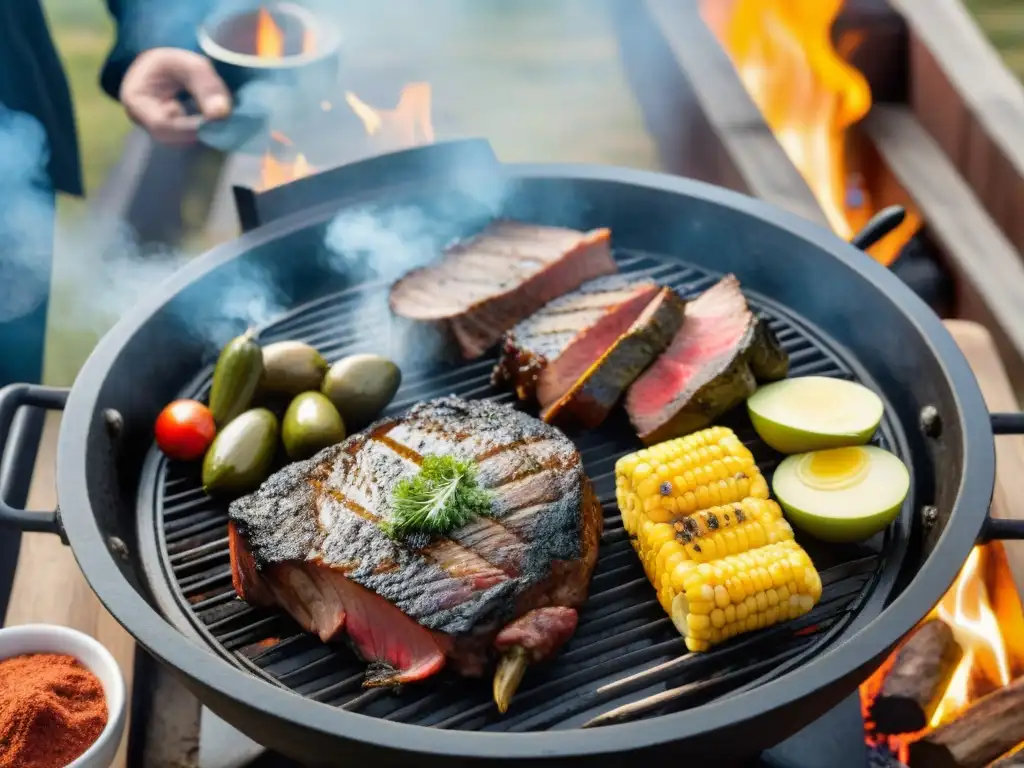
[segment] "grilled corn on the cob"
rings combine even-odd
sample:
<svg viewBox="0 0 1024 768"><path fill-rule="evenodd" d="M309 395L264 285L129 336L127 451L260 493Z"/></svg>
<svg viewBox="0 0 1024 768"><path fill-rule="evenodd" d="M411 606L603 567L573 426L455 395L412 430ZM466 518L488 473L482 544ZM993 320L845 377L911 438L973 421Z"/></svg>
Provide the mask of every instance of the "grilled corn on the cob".
<svg viewBox="0 0 1024 768"><path fill-rule="evenodd" d="M700 563L691 568L677 566L671 576L674 594L670 615L690 651L702 651L737 634L771 626L780 621L795 618L811 610L820 598L822 586L820 579L809 557L795 540L791 539L736 555L731 555L710 563Z"/></svg>
<svg viewBox="0 0 1024 768"><path fill-rule="evenodd" d="M821 581L809 557L797 543L778 505L768 498L768 486L748 451L729 428L714 427L622 457L616 464L617 498L624 523L660 602L693 651L702 651L739 633L765 627L807 613L821 597Z"/></svg>
<svg viewBox="0 0 1024 768"><path fill-rule="evenodd" d="M769 495L767 483L754 462L753 456L730 429L723 427L712 427L688 436L671 440L620 458L616 464L617 499L627 533L634 536L641 518L645 517L654 522L667 522L678 516L689 515L704 509L740 501L747 497L767 499Z"/></svg>

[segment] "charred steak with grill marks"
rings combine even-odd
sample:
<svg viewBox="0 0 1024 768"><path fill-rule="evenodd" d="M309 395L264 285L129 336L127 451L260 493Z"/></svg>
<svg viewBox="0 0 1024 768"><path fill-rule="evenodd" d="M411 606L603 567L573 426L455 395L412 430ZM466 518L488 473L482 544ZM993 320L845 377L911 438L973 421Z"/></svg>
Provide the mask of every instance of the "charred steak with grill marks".
<svg viewBox="0 0 1024 768"><path fill-rule="evenodd" d="M479 234L448 248L439 262L409 272L392 286L389 298L390 307L398 316L435 325L453 334L465 359L476 359L501 338L502 334L555 298L575 289L587 280L616 272L617 268L611 254L609 229L586 232L505 220L493 223Z"/></svg>
<svg viewBox="0 0 1024 768"><path fill-rule="evenodd" d="M595 428L605 419L626 389L665 348L683 323L685 303L672 289L667 287L662 289L621 336L617 338L562 396L542 411L542 419L549 423L574 422L588 428Z"/></svg>
<svg viewBox="0 0 1024 768"><path fill-rule="evenodd" d="M640 438L649 445L696 431L710 425L714 419L741 403L756 390L758 380L771 381L784 378L788 371L788 357L768 326L750 311L736 276L729 274L687 305L684 322L664 353L631 385L624 405Z"/></svg>
<svg viewBox="0 0 1024 768"><path fill-rule="evenodd" d="M616 274L591 280L570 293L551 301L539 311L516 325L504 338L501 357L492 377L494 384L511 383L520 399L527 400L535 397L541 408L547 407L568 391L632 324L659 292L660 285L648 279L632 279Z"/></svg>
<svg viewBox="0 0 1024 768"><path fill-rule="evenodd" d="M326 641L347 638L364 660L376 663L368 685L417 681L436 673L447 663L464 676L481 676L495 652L515 651L524 663L548 658L574 633L577 609L586 599L603 523L602 511L573 444L559 431L506 405L449 397L418 404L403 417L384 420L305 461L291 464L270 477L259 490L230 504L229 536L234 587L241 598L252 604L284 608L306 629ZM491 516L477 518L442 539L417 534L397 542L383 533L379 524L391 514L391 492L400 479L414 474L425 454L448 455L476 462L478 484L492 493Z"/></svg>

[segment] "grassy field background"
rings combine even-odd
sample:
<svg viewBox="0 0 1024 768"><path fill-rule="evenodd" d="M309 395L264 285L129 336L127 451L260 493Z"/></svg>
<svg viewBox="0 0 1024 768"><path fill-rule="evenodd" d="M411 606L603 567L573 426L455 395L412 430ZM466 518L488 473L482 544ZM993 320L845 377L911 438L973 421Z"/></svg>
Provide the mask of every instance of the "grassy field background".
<svg viewBox="0 0 1024 768"><path fill-rule="evenodd" d="M119 156L122 144L131 127L119 104L107 96L99 87L99 72L111 45L114 29L103 0L44 0L43 4L69 80L75 105L84 177L87 193L96 193ZM75 289L71 276L80 272L74 261L89 257L66 242L59 244L54 256L54 281L51 302L44 379L48 384L69 385L98 339L102 327L85 330L75 328L67 313ZM63 225L71 225L86 213L84 201L68 197L58 199L58 216Z"/></svg>
<svg viewBox="0 0 1024 768"><path fill-rule="evenodd" d="M113 28L103 0L43 0L57 45L66 67L75 101L86 185L89 193L97 190L116 161L130 126L119 105L104 94L98 84L99 72L112 40ZM88 331L77 327L62 313L70 303L66 300L76 288L68 277L78 270L69 268L71 260L83 258L71 244L64 244L55 255L54 297L52 301L45 378L49 384L70 384L103 329L91 323ZM1009 67L1024 79L1024 0L964 0L981 26L1003 55ZM71 221L85 213L82 201L64 199L59 202L59 216L62 221ZM549 113L543 116L547 125L553 121Z"/></svg>

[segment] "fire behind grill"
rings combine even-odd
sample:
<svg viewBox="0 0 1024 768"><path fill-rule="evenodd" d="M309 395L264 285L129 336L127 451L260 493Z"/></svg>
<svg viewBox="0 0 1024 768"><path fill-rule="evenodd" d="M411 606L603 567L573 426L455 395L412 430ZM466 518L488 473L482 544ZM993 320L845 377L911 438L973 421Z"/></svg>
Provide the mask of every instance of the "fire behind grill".
<svg viewBox="0 0 1024 768"><path fill-rule="evenodd" d="M657 602L624 530L614 499L614 461L640 446L620 411L598 430L572 435L605 511L605 529L588 601L582 610L577 633L552 663L530 670L505 717L497 715L487 680L465 680L448 673L398 691L362 688L365 666L345 644L326 645L279 612L248 606L235 596L230 576L226 505L203 494L195 467L167 461L153 448L143 475L156 481L140 491L156 514L156 549L165 575L173 586L174 605L163 606L170 619L232 663L272 683L318 701L355 712L400 722L442 728L516 732L618 722L691 707L748 689L784 674L817 654L854 621L872 593L899 538L892 528L867 546L844 549L816 547L814 541L803 541L821 573L824 588L820 604L802 618L736 638L706 654L691 654ZM393 328L387 305L387 285L368 282L301 307L260 330L260 343L296 338L314 345L331 361L355 352L380 351L382 334ZM846 351L788 311L757 296L748 296L753 309L767 319L791 358L791 375L823 375L865 381L865 376ZM387 413L398 413L419 401L448 394L510 402L513 395L493 389L489 381L493 358L460 365L404 366L403 385ZM721 277L672 258L621 251L615 254L622 273L653 278L691 298ZM744 414L735 414L730 421L769 477L780 457L759 441ZM879 444L899 453L904 442L888 416L881 426ZM208 367L181 396L205 398L211 371ZM871 612L882 606L871 600Z"/></svg>

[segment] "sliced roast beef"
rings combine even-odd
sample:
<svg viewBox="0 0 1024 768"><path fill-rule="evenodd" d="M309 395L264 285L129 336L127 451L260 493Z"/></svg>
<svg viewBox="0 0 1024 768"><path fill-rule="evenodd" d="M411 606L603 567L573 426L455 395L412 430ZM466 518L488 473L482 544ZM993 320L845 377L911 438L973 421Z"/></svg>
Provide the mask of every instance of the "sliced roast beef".
<svg viewBox="0 0 1024 768"><path fill-rule="evenodd" d="M399 316L439 326L454 335L465 359L476 358L498 341L503 333L553 299L575 289L587 280L616 272L616 266L610 253L610 230L600 229L588 232L509 221L498 221L476 236L450 247L439 262L411 271L391 286L390 307Z"/></svg>
<svg viewBox="0 0 1024 768"><path fill-rule="evenodd" d="M625 332L612 342L598 359L592 363L562 396L543 411L542 417L545 422L572 422L591 429L601 423L627 388L670 342L683 323L685 312L685 303L671 288L662 288Z"/></svg>
<svg viewBox="0 0 1024 768"><path fill-rule="evenodd" d="M728 275L687 305L685 322L665 352L630 388L626 400L627 412L641 439L651 444L699 430L728 410L742 402L756 389L758 379L768 381L784 378L788 369L788 358L766 323L759 321L749 308L735 276Z"/></svg>
<svg viewBox="0 0 1024 768"><path fill-rule="evenodd" d="M281 607L325 642L347 638L364 660L377 663L367 684L388 684L421 680L448 664L464 675L481 675L493 655L521 636L532 658L554 652L573 633L567 613L538 611L556 606L573 614L586 598L604 518L574 445L556 429L505 405L450 397L417 405L403 418L385 420L306 461L289 465L269 478L258 491L231 503L229 536L234 585L239 596L252 604ZM417 535L396 542L384 534L379 524L391 514L391 492L398 481L415 473L425 454L451 455L476 462L478 483L492 492L491 516L477 518L443 539Z"/></svg>
<svg viewBox="0 0 1024 768"><path fill-rule="evenodd" d="M550 302L535 314L515 326L505 337L502 347L502 355L492 378L494 384L510 383L522 400L536 398L542 408L551 404L567 391L615 342L633 323L658 292L659 286L654 281L631 279L618 275L611 275L589 281L576 290Z"/></svg>

